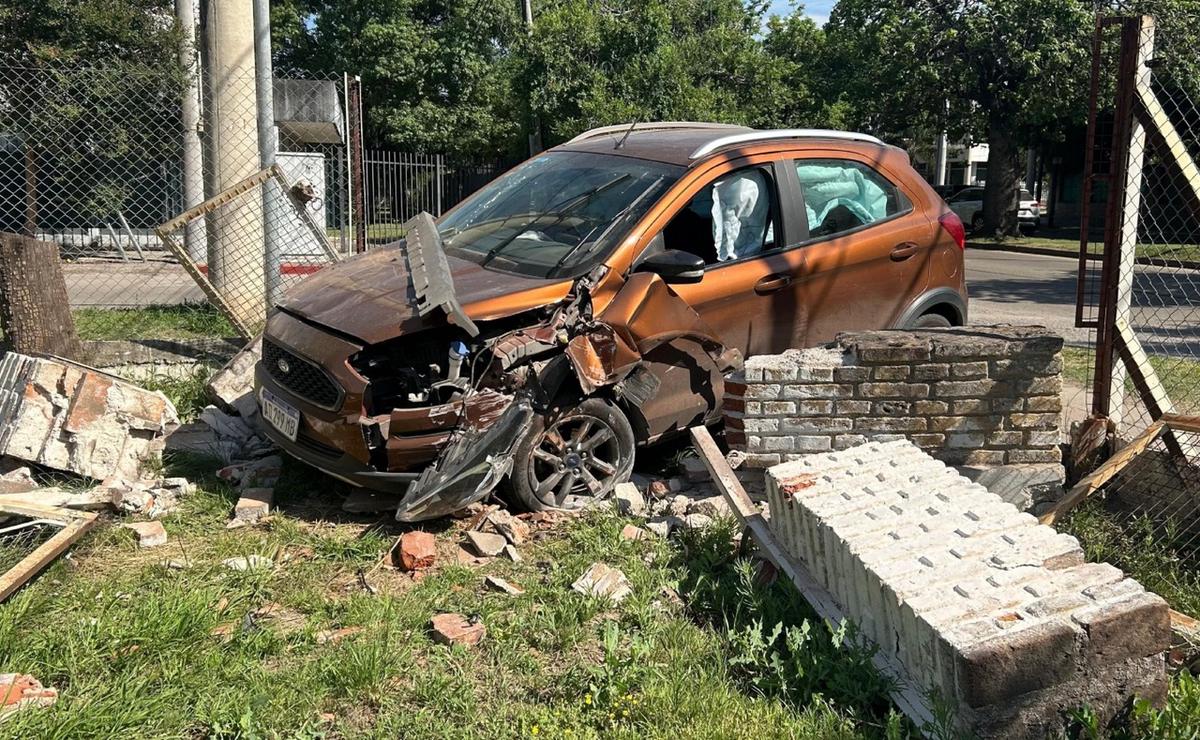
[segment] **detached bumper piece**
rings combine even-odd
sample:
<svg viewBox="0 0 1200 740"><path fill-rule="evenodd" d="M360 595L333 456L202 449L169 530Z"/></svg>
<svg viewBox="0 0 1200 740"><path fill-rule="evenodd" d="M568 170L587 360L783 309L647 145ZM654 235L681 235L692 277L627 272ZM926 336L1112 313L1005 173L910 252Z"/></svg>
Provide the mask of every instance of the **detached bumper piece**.
<svg viewBox="0 0 1200 740"><path fill-rule="evenodd" d="M512 399L509 405L494 423L468 427L452 439L434 464L426 468L409 487L407 494L398 507L396 519L403 522L428 520L452 513L486 497L512 469L512 453L524 429L531 423L534 413L528 400L522 397Z"/></svg>

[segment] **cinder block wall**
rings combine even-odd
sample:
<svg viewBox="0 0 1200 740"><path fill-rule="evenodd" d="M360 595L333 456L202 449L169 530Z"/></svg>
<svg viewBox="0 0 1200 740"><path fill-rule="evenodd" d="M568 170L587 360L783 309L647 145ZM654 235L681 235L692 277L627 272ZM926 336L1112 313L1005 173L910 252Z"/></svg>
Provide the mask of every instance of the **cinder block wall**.
<svg viewBox="0 0 1200 740"><path fill-rule="evenodd" d="M879 650L889 674L911 688L907 710L919 726L932 716L932 707L940 703L954 708L953 717L963 737L1000 738L1063 737L1068 711L1087 705L1104 725L1136 696L1161 704L1167 691L1164 653L1171 641L1167 603L1108 563L1086 563L1077 539L1051 529L903 441L865 445L843 451L809 455L766 471L771 530L777 538Z"/></svg>
<svg viewBox="0 0 1200 740"><path fill-rule="evenodd" d="M975 466L1060 462L1062 338L1038 327L997 326L911 332L899 331L844 333L830 346L748 358L742 371L726 379L724 407L728 444L747 453L745 465L767 467L808 453L844 449L869 441L907 439L947 464Z"/></svg>

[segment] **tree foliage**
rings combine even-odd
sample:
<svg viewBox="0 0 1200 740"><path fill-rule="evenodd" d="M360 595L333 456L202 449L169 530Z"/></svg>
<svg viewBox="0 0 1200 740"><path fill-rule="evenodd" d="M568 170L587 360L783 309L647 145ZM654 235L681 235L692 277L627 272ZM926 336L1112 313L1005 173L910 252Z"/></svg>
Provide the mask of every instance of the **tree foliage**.
<svg viewBox="0 0 1200 740"><path fill-rule="evenodd" d="M988 176L984 199L985 229L1015 234L1018 158L1021 144L1037 144L1058 139L1066 127L1083 121L1088 88L1089 54L1094 4L1081 0L840 0L832 13L829 26L830 46L840 55L848 103L855 107L854 117L882 133L945 129L953 134L986 138L989 144Z"/></svg>
<svg viewBox="0 0 1200 740"><path fill-rule="evenodd" d="M274 7L272 22L280 66L321 71L344 71L362 76L369 140L417 150L455 154L495 154L509 149L518 138L520 101L513 94L508 66L511 48L523 32L512 0L289 0Z"/></svg>

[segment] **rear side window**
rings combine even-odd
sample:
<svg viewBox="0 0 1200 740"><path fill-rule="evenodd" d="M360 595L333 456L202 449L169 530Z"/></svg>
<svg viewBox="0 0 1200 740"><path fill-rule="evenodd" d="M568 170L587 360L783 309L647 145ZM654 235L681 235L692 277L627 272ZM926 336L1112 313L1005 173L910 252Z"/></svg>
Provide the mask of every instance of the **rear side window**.
<svg viewBox="0 0 1200 740"><path fill-rule="evenodd" d="M868 166L851 160L822 159L818 160L796 160L795 165L803 196L811 238L827 237L853 230L910 210L912 205L893 183Z"/></svg>

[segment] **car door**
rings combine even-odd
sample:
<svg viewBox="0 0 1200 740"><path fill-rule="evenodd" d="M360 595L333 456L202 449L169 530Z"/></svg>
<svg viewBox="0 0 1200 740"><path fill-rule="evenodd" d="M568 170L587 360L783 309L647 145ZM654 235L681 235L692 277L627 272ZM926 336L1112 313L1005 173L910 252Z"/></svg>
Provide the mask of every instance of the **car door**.
<svg viewBox="0 0 1200 740"><path fill-rule="evenodd" d="M667 286L698 315L725 348L738 350L744 355L770 351L777 337L803 337L804 324L791 287L802 272L803 255L784 249L788 237L782 205L794 199L780 197L780 170L774 154L717 163L692 180L648 231L655 234L631 268L655 250L680 250L704 257L707 267L700 282ZM655 393L627 412L641 438L653 439L713 418L723 396L723 374L696 338L682 335L642 355L642 367L654 378ZM730 238L730 217L738 220L735 238ZM758 190L751 205L747 195ZM665 334L680 328L664 328Z"/></svg>
<svg viewBox="0 0 1200 740"><path fill-rule="evenodd" d="M662 232L661 248L687 251L705 257L706 271L700 283L671 286L712 328L727 347L736 348L745 355L767 352L782 341L801 340L804 332L791 287L802 272L803 256L783 248L788 242L783 207L790 199L781 197L781 188L786 186L775 161L741 161L727 163L711 172L691 189ZM767 189L759 198L769 197L769 208L761 244L743 252L735 245L733 254L718 254L721 247L715 243L713 212L711 206L714 192L734 190L737 179L760 172Z"/></svg>
<svg viewBox="0 0 1200 740"><path fill-rule="evenodd" d="M808 240L803 247L804 271L794 288L807 320L806 344L813 345L830 341L841 331L890 328L907 305L925 289L928 279L928 259L937 226L913 203L921 200L903 190L901 177L853 152L816 152L793 161L809 230Z"/></svg>

